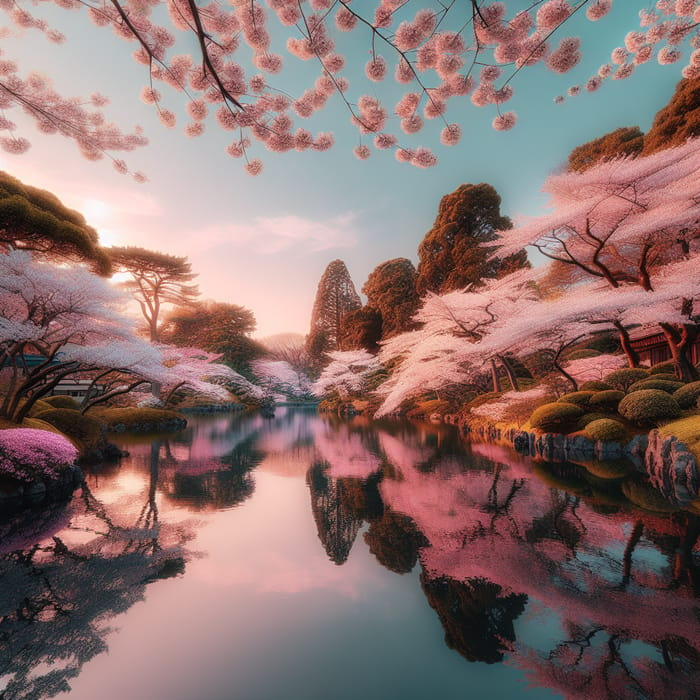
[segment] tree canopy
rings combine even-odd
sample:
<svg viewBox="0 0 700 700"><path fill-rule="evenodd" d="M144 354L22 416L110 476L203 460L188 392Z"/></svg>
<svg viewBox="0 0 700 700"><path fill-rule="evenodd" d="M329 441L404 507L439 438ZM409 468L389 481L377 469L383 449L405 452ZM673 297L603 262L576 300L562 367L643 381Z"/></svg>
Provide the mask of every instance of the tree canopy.
<svg viewBox="0 0 700 700"><path fill-rule="evenodd" d="M206 301L197 302L185 307L179 307L172 311L166 318L161 336L164 341L183 347L194 346L223 356L223 361L238 372L249 373L250 363L264 354L264 348L249 336L257 328L253 312L243 306L222 302Z"/></svg>
<svg viewBox="0 0 700 700"><path fill-rule="evenodd" d="M573 149L568 158L568 166L570 170L581 172L602 161L624 156L636 156L644 149L645 139L644 134L638 126L631 127L621 127L609 133L581 145Z"/></svg>
<svg viewBox="0 0 700 700"><path fill-rule="evenodd" d="M0 246L28 250L57 261L79 261L87 263L93 270L103 275L110 273L110 259L104 249L99 246L97 231L88 225L81 214L67 207L52 193L25 184L5 172L0 171Z"/></svg>
<svg viewBox="0 0 700 700"><path fill-rule="evenodd" d="M396 258L380 264L371 272L361 291L367 296L367 306L377 311L381 316L381 338L385 339L411 328L411 321L419 305L419 297L416 290L417 272L412 262L406 258Z"/></svg>
<svg viewBox="0 0 700 700"><path fill-rule="evenodd" d="M193 303L199 294L197 286L189 284L197 275L191 271L191 265L185 256L175 256L138 247L113 247L108 250L114 271L128 273L132 279L124 283L124 287L130 291L139 304L143 315L147 323L151 341L155 342L159 341L161 308L164 303L183 306Z"/></svg>
<svg viewBox="0 0 700 700"><path fill-rule="evenodd" d="M463 184L441 199L434 224L420 244L418 252L420 261L418 266L416 288L421 296L428 292L442 294L471 285L480 285L484 279L498 276L502 268L516 269L526 263L525 254L518 252L511 254L504 260L494 258L492 254L496 248L482 245L498 240L497 230L508 230L512 225L510 219L500 213L501 198L491 184Z"/></svg>

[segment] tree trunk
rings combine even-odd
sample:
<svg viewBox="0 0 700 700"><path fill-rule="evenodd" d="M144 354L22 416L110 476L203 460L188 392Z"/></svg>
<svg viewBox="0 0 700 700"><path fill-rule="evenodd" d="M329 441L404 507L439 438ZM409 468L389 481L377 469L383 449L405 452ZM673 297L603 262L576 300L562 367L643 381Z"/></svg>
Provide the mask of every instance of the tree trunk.
<svg viewBox="0 0 700 700"><path fill-rule="evenodd" d="M661 323L660 325L670 350L675 367L675 372L679 379L686 382L698 380L700 376L692 363L690 356L690 352L693 341L698 337L698 326L694 324L683 324L679 326L673 324Z"/></svg>
<svg viewBox="0 0 700 700"><path fill-rule="evenodd" d="M495 392L499 392L501 389L500 384L500 380L498 376L498 373L495 361L492 358L491 364L492 390Z"/></svg>
<svg viewBox="0 0 700 700"><path fill-rule="evenodd" d="M508 357L499 355L498 357L501 362L503 367L510 382L513 391L518 392L520 391L520 389L513 365Z"/></svg>
<svg viewBox="0 0 700 700"><path fill-rule="evenodd" d="M617 331L618 331L621 347L627 359L630 368L635 368L639 367L640 361L639 355L632 345L628 330L623 325L620 321L617 320L612 322Z"/></svg>

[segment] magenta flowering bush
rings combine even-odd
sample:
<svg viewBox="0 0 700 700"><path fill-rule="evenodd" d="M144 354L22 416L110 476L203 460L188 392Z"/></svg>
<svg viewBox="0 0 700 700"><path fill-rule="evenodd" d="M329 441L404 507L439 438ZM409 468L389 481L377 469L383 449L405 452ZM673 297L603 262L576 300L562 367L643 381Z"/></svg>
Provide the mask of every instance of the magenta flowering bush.
<svg viewBox="0 0 700 700"><path fill-rule="evenodd" d="M77 450L68 439L58 434L42 430L26 428L0 430L0 475L7 476L25 482L43 478L56 478L63 469L74 462L77 456Z"/></svg>

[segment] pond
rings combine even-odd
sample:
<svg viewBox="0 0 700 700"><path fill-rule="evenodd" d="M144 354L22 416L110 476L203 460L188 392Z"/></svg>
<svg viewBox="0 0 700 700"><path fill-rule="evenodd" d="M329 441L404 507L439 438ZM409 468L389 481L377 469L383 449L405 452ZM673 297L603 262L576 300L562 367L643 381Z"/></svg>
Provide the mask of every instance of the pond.
<svg viewBox="0 0 700 700"><path fill-rule="evenodd" d="M67 505L37 514L33 520L2 525L0 546L0 698L7 700L65 697L74 700L260 700L480 698L687 698L700 696L700 522L697 515L668 508L638 480L613 467L595 474L576 464L542 466L497 445L465 445L450 426L331 419L303 409L279 409L272 420L255 415L195 416L182 434L120 441L130 454L119 463L86 473L87 488Z"/></svg>

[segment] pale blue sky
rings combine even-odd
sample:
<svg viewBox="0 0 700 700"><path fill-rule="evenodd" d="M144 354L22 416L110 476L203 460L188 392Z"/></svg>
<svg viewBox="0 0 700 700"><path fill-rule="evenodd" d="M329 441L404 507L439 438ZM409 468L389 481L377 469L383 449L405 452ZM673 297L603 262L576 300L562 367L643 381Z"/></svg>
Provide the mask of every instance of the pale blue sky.
<svg viewBox="0 0 700 700"><path fill-rule="evenodd" d="M345 259L358 291L376 264L401 255L417 262L417 246L433 222L440 197L466 182L489 182L501 193L505 214L538 213L543 203L539 190L547 175L562 164L572 147L620 126L637 124L647 130L656 111L666 103L680 77L680 65L661 68L656 63L640 67L629 80L605 83L601 90L555 105L552 98L594 73L636 24L637 12L650 4L633 0L618 0L610 17L596 24L578 18L567 33L583 35L583 61L569 75L557 76L540 67L521 73L515 80L516 95L506 108L516 111L520 120L512 132L492 131L493 110L473 108L468 98L454 98L448 120L461 122L465 135L460 146L445 149L437 143L438 123L421 138L434 147L440 163L424 171L395 161L393 151L374 152L368 161L360 162L351 153L358 140L342 104L333 105L305 128L335 132L336 146L326 153L256 153L266 162L263 174L254 179L222 151L231 138L212 125L202 137L191 141L181 133L185 118L173 132L161 128L153 110L138 99L146 74L128 57L133 46L112 38L110 31L98 30L76 14L50 9L69 40L62 48L49 45L40 37L28 32L19 41L3 39L5 55L48 75L65 92L85 95L97 89L113 98L107 114L125 128L140 123L152 143L127 157L128 165L149 175L145 186L117 174L107 160L93 164L82 159L72 144L59 137L38 137L30 128L21 130L35 145L23 157L0 155L0 167L31 184L51 189L69 204L83 211L107 244L138 245L190 257L205 297L245 305L255 311L261 336L286 331L306 333L317 282L329 260ZM307 67L290 58L290 67L281 77L288 92L299 93ZM363 66L368 52L357 36L345 35L346 54ZM179 96L166 94L165 105L177 109ZM351 82L364 79L348 73Z"/></svg>

